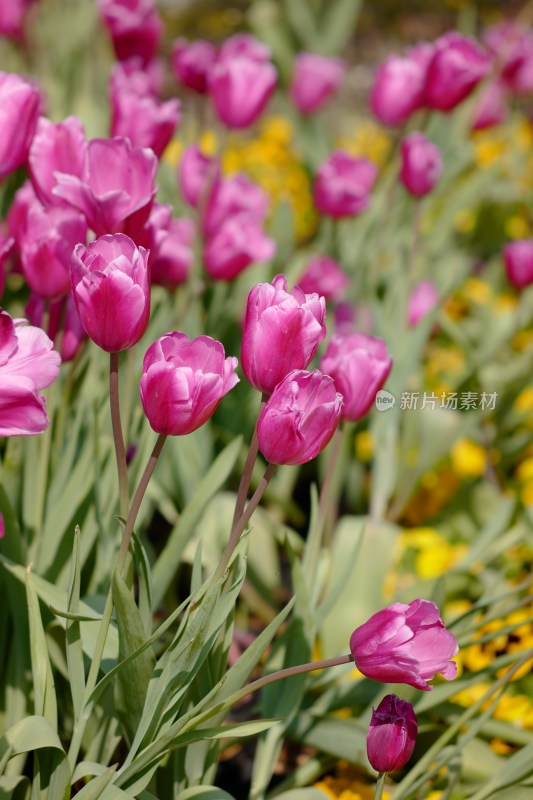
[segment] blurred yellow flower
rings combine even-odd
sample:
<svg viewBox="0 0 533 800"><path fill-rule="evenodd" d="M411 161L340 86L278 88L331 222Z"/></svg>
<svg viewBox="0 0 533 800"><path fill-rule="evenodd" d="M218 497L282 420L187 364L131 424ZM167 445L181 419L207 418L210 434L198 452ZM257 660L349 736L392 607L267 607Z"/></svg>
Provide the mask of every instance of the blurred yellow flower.
<svg viewBox="0 0 533 800"><path fill-rule="evenodd" d="M457 475L463 478L472 478L479 477L485 474L487 466L487 454L484 448L468 439L464 438L457 441L452 448L451 453L451 460L452 468Z"/></svg>
<svg viewBox="0 0 533 800"><path fill-rule="evenodd" d="M370 431L366 430L357 434L355 438L355 451L357 460L367 464L372 458L374 450L374 442L373 437Z"/></svg>
<svg viewBox="0 0 533 800"><path fill-rule="evenodd" d="M493 295L492 287L485 281L476 277L469 277L465 282L460 291L463 297L468 300L480 304L485 304L489 302Z"/></svg>
<svg viewBox="0 0 533 800"><path fill-rule="evenodd" d="M378 166L382 166L387 162L392 146L392 139L384 130L375 123L370 120L366 120L358 125L351 136L340 137L336 142L336 147L344 150L353 156L366 157L375 162Z"/></svg>
<svg viewBox="0 0 533 800"><path fill-rule="evenodd" d="M531 232L531 227L528 220L524 216L517 214L509 218L506 222L505 229L507 236L511 239L518 239L527 238Z"/></svg>
<svg viewBox="0 0 533 800"><path fill-rule="evenodd" d="M360 775L353 766L340 762L336 770L335 776L328 775L318 782L314 784L314 788L320 789L332 800L373 800L374 796L375 785L366 783L361 780ZM390 792L385 789L383 795L384 800L391 797Z"/></svg>
<svg viewBox="0 0 533 800"><path fill-rule="evenodd" d="M461 209L456 215L454 220L455 228L461 233L468 234L474 229L476 222L476 213L471 209Z"/></svg>

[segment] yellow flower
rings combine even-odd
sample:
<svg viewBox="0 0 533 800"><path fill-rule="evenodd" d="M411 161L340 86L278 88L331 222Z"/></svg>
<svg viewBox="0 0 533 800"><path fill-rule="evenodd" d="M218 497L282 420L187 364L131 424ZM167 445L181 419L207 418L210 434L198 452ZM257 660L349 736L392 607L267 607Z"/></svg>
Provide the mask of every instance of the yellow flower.
<svg viewBox="0 0 533 800"><path fill-rule="evenodd" d="M465 282L461 290L461 294L468 300L480 304L485 304L489 302L493 294L492 289L485 281L475 277L470 277Z"/></svg>
<svg viewBox="0 0 533 800"><path fill-rule="evenodd" d="M178 164L180 160L185 147L184 142L178 139L173 139L164 151L163 160L166 163L170 166L175 168Z"/></svg>
<svg viewBox="0 0 533 800"><path fill-rule="evenodd" d="M485 449L470 440L464 438L457 441L453 447L451 453L451 461L454 472L459 476L463 478L474 478L484 475L487 467L487 454Z"/></svg>
<svg viewBox="0 0 533 800"><path fill-rule="evenodd" d="M355 448L356 458L363 463L367 463L371 461L374 449L374 442L373 437L370 431L366 430L357 434L355 438Z"/></svg>
<svg viewBox="0 0 533 800"><path fill-rule="evenodd" d="M530 235L531 229L528 220L523 216L517 214L507 219L505 226L505 232L510 239L519 239L526 238Z"/></svg>
<svg viewBox="0 0 533 800"><path fill-rule="evenodd" d="M505 138L499 138L492 133L476 135L474 143L474 158L477 165L481 168L486 168L490 167L501 159L506 150L507 146Z"/></svg>
<svg viewBox="0 0 533 800"><path fill-rule="evenodd" d="M516 411L524 413L533 410L533 387L527 387L522 390L516 399L513 406ZM533 477L533 458L531 459L531 470L530 477Z"/></svg>
<svg viewBox="0 0 533 800"><path fill-rule="evenodd" d="M514 311L518 303L518 299L516 295L504 292L495 299L492 304L492 309L498 314L510 313Z"/></svg>
<svg viewBox="0 0 533 800"><path fill-rule="evenodd" d="M378 166L382 166L387 162L392 146L392 139L385 131L373 122L369 120L359 124L352 135L339 138L336 142L336 147L344 150L353 156L366 157L375 162Z"/></svg>
<svg viewBox="0 0 533 800"><path fill-rule="evenodd" d="M473 231L476 223L476 213L471 209L462 209L455 216L454 222L456 230L463 234L467 234Z"/></svg>
<svg viewBox="0 0 533 800"><path fill-rule="evenodd" d="M521 483L526 483L533 479L533 457L529 457L522 461L518 466L515 473L517 480Z"/></svg>

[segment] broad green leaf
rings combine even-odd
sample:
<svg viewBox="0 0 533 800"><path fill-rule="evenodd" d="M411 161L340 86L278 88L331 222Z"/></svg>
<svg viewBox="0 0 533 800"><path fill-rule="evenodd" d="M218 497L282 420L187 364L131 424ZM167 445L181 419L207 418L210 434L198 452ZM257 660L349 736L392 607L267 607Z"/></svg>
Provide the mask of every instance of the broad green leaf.
<svg viewBox="0 0 533 800"><path fill-rule="evenodd" d="M339 55L354 35L357 20L362 4L362 0L337 0L333 3L327 3L320 24L320 50L327 55Z"/></svg>
<svg viewBox="0 0 533 800"><path fill-rule="evenodd" d="M284 8L294 36L300 43L304 50L316 52L320 47L320 42L321 38L318 33L317 22L312 9L308 0L284 0Z"/></svg>
<svg viewBox="0 0 533 800"><path fill-rule="evenodd" d="M27 777L22 775L15 776L0 776L0 800L28 800L31 790L30 783Z"/></svg>
<svg viewBox="0 0 533 800"><path fill-rule="evenodd" d="M516 753L507 758L503 766L495 776L487 784L474 794L471 800L484 800L489 797L500 791L523 781L533 775L533 742Z"/></svg>
<svg viewBox="0 0 533 800"><path fill-rule="evenodd" d="M225 791L214 786L196 786L194 787L190 787L179 794L177 800L235 800L232 795L231 795Z"/></svg>
<svg viewBox="0 0 533 800"><path fill-rule="evenodd" d="M134 532L132 537L134 560L138 577L139 587L138 592L139 596L138 605L140 615L146 636L150 635L152 631L153 607L153 601L152 597L153 593L151 570L149 559L145 549L140 539Z"/></svg>
<svg viewBox="0 0 533 800"><path fill-rule="evenodd" d="M48 786L48 791L45 796L47 800L64 800L70 793L70 771L64 750L56 732L45 718L41 716L31 716L25 718L5 732L0 739L0 759L7 750L11 749L12 757L22 754L39 750L39 758L40 780L41 786Z"/></svg>
<svg viewBox="0 0 533 800"><path fill-rule="evenodd" d="M113 765L94 778L87 784L75 796L81 800L100 800L105 796L104 791L111 782L115 774L118 765Z"/></svg>
<svg viewBox="0 0 533 800"><path fill-rule="evenodd" d="M276 795L277 800L324 800L330 797L319 789L311 787L303 788L293 789Z"/></svg>

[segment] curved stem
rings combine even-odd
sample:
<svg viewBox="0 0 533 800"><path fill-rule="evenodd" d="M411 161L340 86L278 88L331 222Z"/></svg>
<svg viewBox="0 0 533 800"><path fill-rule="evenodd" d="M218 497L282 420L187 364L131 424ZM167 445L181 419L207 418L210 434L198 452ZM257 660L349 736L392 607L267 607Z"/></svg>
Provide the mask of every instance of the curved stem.
<svg viewBox="0 0 533 800"><path fill-rule="evenodd" d="M232 524L232 530L243 513L254 467L258 452L257 420L255 425L244 468L242 473L237 495L235 509ZM258 415L258 419L268 399L269 394L263 393L261 399Z"/></svg>
<svg viewBox="0 0 533 800"><path fill-rule="evenodd" d="M214 582L218 581L224 574L234 551L239 541L240 537L261 499L277 466L269 463L261 480L255 492L242 515L233 528L229 539L213 577Z"/></svg>
<svg viewBox="0 0 533 800"><path fill-rule="evenodd" d="M351 654L341 656L307 663L282 669L264 676L249 684L242 689L249 693L254 692L273 682L308 672L345 664L352 662L354 660Z"/></svg>
<svg viewBox="0 0 533 800"><path fill-rule="evenodd" d="M118 474L120 504L119 504L121 516L125 518L128 514L129 502L128 477L127 471L126 454L123 436L120 414L119 391L119 379L118 375L119 365L119 352L110 353L110 405L112 426Z"/></svg>

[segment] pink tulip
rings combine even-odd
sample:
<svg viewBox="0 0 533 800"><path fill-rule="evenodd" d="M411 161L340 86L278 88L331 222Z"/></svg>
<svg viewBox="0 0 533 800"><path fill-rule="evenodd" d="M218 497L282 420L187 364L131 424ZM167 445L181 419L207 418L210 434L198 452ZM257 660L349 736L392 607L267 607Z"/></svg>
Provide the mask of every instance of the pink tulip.
<svg viewBox="0 0 533 800"><path fill-rule="evenodd" d="M148 64L156 55L163 33L163 25L155 6L153 0L99 0L99 6L102 17L110 32L116 55L119 60L125 60L133 56L139 57L144 64Z"/></svg>
<svg viewBox="0 0 533 800"><path fill-rule="evenodd" d="M421 133L415 132L403 139L401 146L401 163L400 179L409 193L419 198L424 196L433 190L442 172L442 159L438 147Z"/></svg>
<svg viewBox="0 0 533 800"><path fill-rule="evenodd" d="M200 202L206 202L208 193L214 188L220 177L220 167L218 162L215 158L204 155L197 145L191 145L185 149L180 162L179 173L180 190L186 202L193 208L197 208Z"/></svg>
<svg viewBox="0 0 533 800"><path fill-rule="evenodd" d="M366 209L370 202L370 193L377 176L377 168L372 162L365 158L355 158L340 149L333 152L321 166L315 179L314 192L315 203L318 210L325 215L338 218L358 215Z"/></svg>
<svg viewBox="0 0 533 800"><path fill-rule="evenodd" d="M270 49L251 34L243 33L237 33L225 40L220 49L218 57L220 61L228 60L232 60L239 57L244 57L260 63L266 63L270 61L271 56Z"/></svg>
<svg viewBox="0 0 533 800"><path fill-rule="evenodd" d="M304 369L309 365L326 333L324 321L326 309L324 298L314 294L305 294L297 285L289 294L285 276L278 274L271 283L256 284L249 293L244 324L241 357L242 369L248 381L261 392L271 393L277 384L290 372Z"/></svg>
<svg viewBox="0 0 533 800"><path fill-rule="evenodd" d="M109 82L110 93L123 91L128 92L134 92L139 95L156 97L160 96L164 87L166 76L166 68L164 62L160 59L154 59L144 66L142 60L137 56L132 56L126 60L116 62L113 66Z"/></svg>
<svg viewBox="0 0 533 800"><path fill-rule="evenodd" d="M372 710L371 720L367 736L367 753L370 764L378 773L389 773L403 768L411 757L415 746L418 728L417 720L411 703L399 699L395 694L384 696L377 708Z"/></svg>
<svg viewBox="0 0 533 800"><path fill-rule="evenodd" d="M57 187L52 190L54 194L84 213L89 226L97 236L108 233L126 232L135 239L148 218L155 194L155 179L157 167L157 158L149 148L134 148L126 138L94 139L88 142L85 153L82 177L56 172Z"/></svg>
<svg viewBox="0 0 533 800"><path fill-rule="evenodd" d="M55 173L59 172L75 176L81 179L86 145L84 128L80 120L76 117L69 117L60 123L54 124L42 116L38 122L36 134L32 142L28 158L30 175L34 189L40 201L45 205L57 205L60 200L53 194L53 190L57 183Z"/></svg>
<svg viewBox="0 0 533 800"><path fill-rule="evenodd" d="M31 0L4 0L0 5L0 36L4 36L16 39L21 39L23 35L24 24L25 18L31 4Z"/></svg>
<svg viewBox="0 0 533 800"><path fill-rule="evenodd" d="M483 37L484 42L495 59L497 71L506 87L515 94L530 93L533 88L533 33L529 30L510 20L506 20L486 30Z"/></svg>
<svg viewBox="0 0 533 800"><path fill-rule="evenodd" d="M193 264L194 258L192 246L194 238L194 225L191 219L184 218L171 220L167 230L160 233L156 253L151 266L152 283L172 289L187 281Z"/></svg>
<svg viewBox="0 0 533 800"><path fill-rule="evenodd" d="M46 209L36 201L29 210L24 231L19 241L20 255L23 274L31 290L37 293L42 298L53 301L65 296L70 292L69 266L73 248L80 243L85 243L87 236L87 224L82 214L70 207L50 207Z"/></svg>
<svg viewBox="0 0 533 800"><path fill-rule="evenodd" d="M115 84L111 83L110 88L112 114L111 119L111 137L126 137L134 147L151 148L157 157L160 158L173 136L175 130L180 121L180 103L176 98L163 103L152 96L131 91L117 90Z"/></svg>
<svg viewBox="0 0 533 800"><path fill-rule="evenodd" d="M468 97L481 80L487 75L491 67L491 58L480 46L475 40L461 35L455 32L451 32L441 37L435 42L435 51L427 69L424 93L426 105L430 108L446 112L453 110L462 101Z"/></svg>
<svg viewBox="0 0 533 800"><path fill-rule="evenodd" d="M507 99L507 90L502 82L491 82L482 89L478 97L474 110L472 128L474 130L481 130L498 125L505 121L509 111Z"/></svg>
<svg viewBox="0 0 533 800"><path fill-rule="evenodd" d="M5 311L0 311L0 437L37 434L43 432L48 426L45 401L37 392L52 383L58 377L61 362L59 354L52 349L52 343L43 331L33 326L26 326L23 319L14 321Z"/></svg>
<svg viewBox="0 0 533 800"><path fill-rule="evenodd" d="M417 599L408 604L395 603L373 615L369 620L354 631L350 640L350 649L356 666L366 677L386 683L404 683L422 690L432 690L428 682L439 672L449 681L456 677L457 665L451 660L458 652L457 640L445 627L435 604L423 599Z"/></svg>
<svg viewBox="0 0 533 800"><path fill-rule="evenodd" d="M204 264L209 275L216 280L231 281L253 263L268 261L274 256L276 247L275 242L266 236L261 226L255 218L246 213L242 213L225 220L207 240L204 249Z"/></svg>
<svg viewBox="0 0 533 800"><path fill-rule="evenodd" d="M105 235L86 246L80 244L74 248L70 268L73 295L81 322L88 335L99 347L108 352L118 352L133 346L145 332L150 312L150 286L147 251L143 247L138 248L128 236L120 234Z"/></svg>
<svg viewBox="0 0 533 800"><path fill-rule="evenodd" d="M412 114L423 106L424 99L423 95L426 71L426 65L423 61L412 56L402 57L391 55L378 68L375 75L370 97L371 110L377 119L384 124L392 126L404 124Z"/></svg>
<svg viewBox="0 0 533 800"><path fill-rule="evenodd" d="M341 83L345 73L344 63L341 59L324 57L313 53L300 53L296 58L290 91L292 100L297 108L304 114L311 114L322 108Z"/></svg>
<svg viewBox="0 0 533 800"><path fill-rule="evenodd" d="M409 297L408 310L408 323L410 327L414 327L428 314L436 307L439 301L439 293L434 283L430 279L425 279L418 283L413 289Z"/></svg>
<svg viewBox="0 0 533 800"><path fill-rule="evenodd" d="M31 143L36 130L41 104L41 97L38 90L32 85L15 74L0 72L0 129L2 133L0 140L0 181L20 167L26 161Z"/></svg>
<svg viewBox="0 0 533 800"><path fill-rule="evenodd" d="M349 277L342 269L337 262L327 256L315 256L308 262L304 272L298 281L298 285L303 292L307 294L315 293L322 296L327 300L338 300L342 295L344 290L348 285L350 281Z"/></svg>
<svg viewBox="0 0 533 800"><path fill-rule="evenodd" d="M212 186L206 205L203 221L203 228L206 233L210 234L217 230L226 220L244 212L259 223L263 223L267 215L269 207L269 196L261 187L251 181L246 175L237 174L230 177L215 181Z"/></svg>
<svg viewBox="0 0 533 800"><path fill-rule="evenodd" d="M222 46L217 62L209 74L209 91L217 116L230 129L243 129L253 124L262 113L275 89L277 81L277 71L269 61L258 59L263 46L257 43L257 47L253 45Z"/></svg>
<svg viewBox="0 0 533 800"><path fill-rule="evenodd" d="M0 226L0 298L2 295L4 290L7 264L10 256L15 244L15 241L13 237L5 234L1 225Z"/></svg>
<svg viewBox="0 0 533 800"><path fill-rule="evenodd" d="M503 254L507 275L510 281L516 287L521 289L533 283L533 239L524 239L511 242L505 245L503 249Z"/></svg>
<svg viewBox="0 0 533 800"><path fill-rule="evenodd" d="M283 380L277 385L258 418L257 431L259 449L269 463L293 465L303 464L317 456L329 443L340 421L343 402L342 396L336 392L334 383L331 378L317 370L310 372L295 370L285 376Z"/></svg>
<svg viewBox="0 0 533 800"><path fill-rule="evenodd" d="M200 94L206 94L208 90L208 84L209 74L217 59L217 49L210 41L200 39L192 42L180 38L173 44L171 58L171 65L176 78L186 87Z"/></svg>
<svg viewBox="0 0 533 800"><path fill-rule="evenodd" d="M333 378L337 388L344 398L343 418L354 422L367 414L375 400L376 394L383 386L392 368L392 359L383 340L360 333L343 336L334 335L329 342L325 353L321 360L321 369Z"/></svg>
<svg viewBox="0 0 533 800"><path fill-rule="evenodd" d="M5 524L3 515L0 512L0 539L4 537L5 535Z"/></svg>
<svg viewBox="0 0 533 800"><path fill-rule="evenodd" d="M20 263L20 247L26 232L27 223L27 219L30 209L35 205L40 205L39 201L35 194L31 181L27 180L15 193L12 203L7 214L7 231L8 237L12 239L14 244L11 250L12 258L14 262L14 272L21 272L22 270Z"/></svg>
<svg viewBox="0 0 533 800"><path fill-rule="evenodd" d="M62 363L73 360L77 354L83 342L87 337L85 331L82 327L72 293L67 297L48 305L48 326L46 332L52 341L60 340L60 347L56 345L59 349ZM31 324L41 328L45 309L45 301L38 295L32 293L26 306L25 312Z"/></svg>
<svg viewBox="0 0 533 800"><path fill-rule="evenodd" d="M239 379L235 373L237 362L235 357L226 358L222 344L207 336L200 336L190 341L184 333L174 332L163 336L151 345L145 354L140 389L142 405L149 422L155 432L166 435L184 435L192 432L205 423L214 413L222 397L238 383Z"/></svg>

